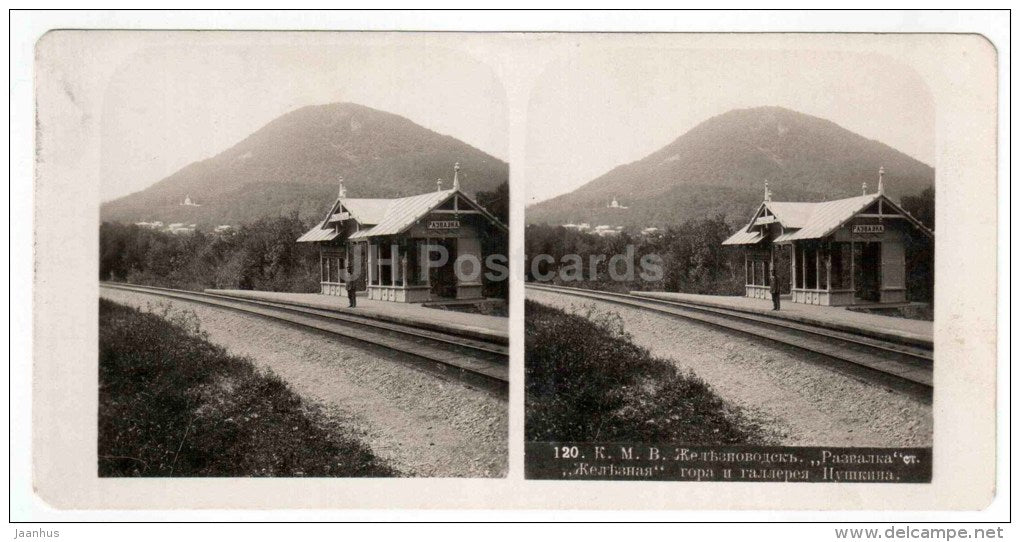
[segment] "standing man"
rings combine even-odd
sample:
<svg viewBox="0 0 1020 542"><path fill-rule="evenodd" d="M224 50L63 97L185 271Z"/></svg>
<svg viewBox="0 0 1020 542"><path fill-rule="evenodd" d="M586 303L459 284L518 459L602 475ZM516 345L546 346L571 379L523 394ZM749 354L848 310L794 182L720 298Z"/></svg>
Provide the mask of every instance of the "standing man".
<svg viewBox="0 0 1020 542"><path fill-rule="evenodd" d="M353 265L349 263L346 270L346 280L345 285L349 302L349 308L356 308L357 280L359 278L355 276Z"/></svg>
<svg viewBox="0 0 1020 542"><path fill-rule="evenodd" d="M777 278L774 266L770 266L770 291L773 303L773 310L776 311L780 310L780 287Z"/></svg>

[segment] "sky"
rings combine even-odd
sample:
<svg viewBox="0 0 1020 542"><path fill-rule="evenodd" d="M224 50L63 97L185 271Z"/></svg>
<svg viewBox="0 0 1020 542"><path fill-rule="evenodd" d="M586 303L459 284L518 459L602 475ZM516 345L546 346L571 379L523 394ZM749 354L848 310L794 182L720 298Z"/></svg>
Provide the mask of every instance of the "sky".
<svg viewBox="0 0 1020 542"><path fill-rule="evenodd" d="M701 122L734 109L761 106L780 106L826 119L870 139L878 140L932 166L935 153L935 104L922 78L910 68L878 54L831 51L691 49L656 48L583 51L550 64L537 79L529 100L525 164L520 167L527 181L527 203L532 204L572 190L620 165L636 161L665 146Z"/></svg>
<svg viewBox="0 0 1020 542"><path fill-rule="evenodd" d="M349 101L401 115L429 129L454 137L506 161L514 148L523 148L523 159L510 165L515 187L525 187L528 205L572 190L614 168L647 156L707 119L737 108L776 105L828 119L860 135L880 141L933 166L935 150L935 106L922 78L909 67L876 53L781 48L605 47L549 47L538 41L524 55L522 46L509 40L496 58L471 48L444 47L442 41L416 44L405 35L291 33L287 34L209 33L132 34L132 39L108 39L108 48L121 52L98 64L110 67L101 93L100 152L101 199L105 201L141 190L195 161L215 156L281 115L307 105Z"/></svg>
<svg viewBox="0 0 1020 542"><path fill-rule="evenodd" d="M352 102L401 115L429 129L457 138L505 161L508 155L506 93L491 67L465 53L443 48L390 43L382 35L370 46L347 43L325 43L321 40L264 34L255 39L211 33L179 33L160 43L149 43L128 53L110 75L103 99L101 129L101 200L107 201L145 188L192 162L214 156L285 113L304 106L337 102Z"/></svg>

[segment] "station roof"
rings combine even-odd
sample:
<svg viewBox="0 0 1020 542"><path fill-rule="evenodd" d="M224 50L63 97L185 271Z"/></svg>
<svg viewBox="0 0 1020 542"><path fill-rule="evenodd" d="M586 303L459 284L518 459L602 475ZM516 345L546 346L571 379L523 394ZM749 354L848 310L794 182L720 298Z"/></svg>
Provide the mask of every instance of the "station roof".
<svg viewBox="0 0 1020 542"><path fill-rule="evenodd" d="M327 220L324 220L312 228L297 239L297 242L320 242L331 241L342 234L327 224Z"/></svg>
<svg viewBox="0 0 1020 542"><path fill-rule="evenodd" d="M928 236L933 237L933 232L882 194L873 193L860 196L824 202L781 202L765 201L759 207L750 223L724 241L722 245L745 245L759 243L764 237L755 227L763 208L769 211L783 228L783 233L774 239L775 244L799 240L817 239L827 237L849 220L866 209L877 200L881 199L884 205L890 206Z"/></svg>
<svg viewBox="0 0 1020 542"><path fill-rule="evenodd" d="M377 199L354 198L339 198L337 202L345 208L357 222L363 225L372 225L379 224L384 218L393 202L398 200L375 198Z"/></svg>
<svg viewBox="0 0 1020 542"><path fill-rule="evenodd" d="M786 232L778 237L773 241L779 243L789 241L805 239L815 239L827 236L855 215L863 210L880 197L877 193L831 201L806 204L811 206L811 211L806 221L794 231ZM783 222L784 228L791 229L798 226L788 226Z"/></svg>
<svg viewBox="0 0 1020 542"><path fill-rule="evenodd" d="M314 242L331 241L342 235L330 224L343 218L335 216L343 209L363 228L351 235L348 239L355 240L402 233L418 220L456 194L465 202L503 230L507 232L507 227L494 216L458 189L454 188L407 197L390 199L373 199L339 198L335 201L326 218L310 230L298 238L297 242Z"/></svg>
<svg viewBox="0 0 1020 542"><path fill-rule="evenodd" d="M763 235L757 231L748 231L745 229L740 229L721 244L726 245L746 245L755 244L764 239Z"/></svg>
<svg viewBox="0 0 1020 542"><path fill-rule="evenodd" d="M361 230L351 235L351 240L383 235L388 235L400 233L410 226L417 220L454 194L456 190L451 189L391 200L383 216L372 228Z"/></svg>
<svg viewBox="0 0 1020 542"><path fill-rule="evenodd" d="M790 228L802 228L809 221L817 203L809 202L774 202L771 201L763 203L776 217L779 222L785 227Z"/></svg>

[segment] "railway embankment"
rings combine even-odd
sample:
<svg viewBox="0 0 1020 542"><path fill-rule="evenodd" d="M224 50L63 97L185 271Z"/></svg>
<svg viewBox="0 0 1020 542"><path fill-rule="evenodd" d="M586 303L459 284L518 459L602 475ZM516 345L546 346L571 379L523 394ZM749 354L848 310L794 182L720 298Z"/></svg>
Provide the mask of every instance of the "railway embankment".
<svg viewBox="0 0 1020 542"><path fill-rule="evenodd" d="M669 361L679 370L693 373L710 386L719 397L762 426L768 434L775 435L780 445L801 446L928 446L932 444L932 406L924 398L894 390L859 375L835 370L822 355L700 322L642 308L528 287L526 298L574 314L586 314L593 310L618 315L624 329L636 345L647 349L651 356Z"/></svg>
<svg viewBox="0 0 1020 542"><path fill-rule="evenodd" d="M105 300L100 300L98 473L103 477L286 476L378 477L399 475L344 425L327 426L321 414L274 374L257 369L250 360L228 354L224 349L206 341L192 313L168 310L157 315Z"/></svg>
<svg viewBox="0 0 1020 542"><path fill-rule="evenodd" d="M359 343L310 331L290 324L244 314L237 311L183 300L168 301L163 296L103 287L101 297L144 310L158 310L167 304L193 312L210 342L223 347L228 354L248 358L258 368L271 370L304 401L320 410L326 427L347 428L384 462L405 476L471 477L505 475L507 467L507 402L489 392L467 386L455 380L439 378L382 352Z"/></svg>
<svg viewBox="0 0 1020 542"><path fill-rule="evenodd" d="M529 301L526 305L525 339L526 343L525 376L525 432L527 440L565 442L677 442L724 445L769 444L773 439L755 421L744 416L738 408L720 398L708 384L689 371L679 369L668 361L651 356L646 348L636 345L613 313L590 310L582 314L572 313Z"/></svg>

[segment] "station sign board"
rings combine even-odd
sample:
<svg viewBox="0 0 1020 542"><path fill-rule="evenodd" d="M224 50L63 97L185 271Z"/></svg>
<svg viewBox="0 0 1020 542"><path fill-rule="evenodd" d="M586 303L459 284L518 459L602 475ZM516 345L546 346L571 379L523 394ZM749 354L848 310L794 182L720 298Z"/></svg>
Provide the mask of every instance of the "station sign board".
<svg viewBox="0 0 1020 542"><path fill-rule="evenodd" d="M884 233L884 225L880 224L858 224L852 226L852 234L879 234Z"/></svg>
<svg viewBox="0 0 1020 542"><path fill-rule="evenodd" d="M428 229L432 230L441 229L456 229L460 227L460 220L433 220L428 222Z"/></svg>

